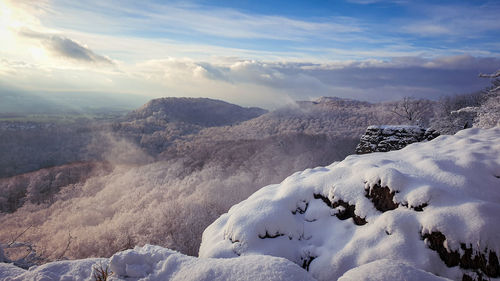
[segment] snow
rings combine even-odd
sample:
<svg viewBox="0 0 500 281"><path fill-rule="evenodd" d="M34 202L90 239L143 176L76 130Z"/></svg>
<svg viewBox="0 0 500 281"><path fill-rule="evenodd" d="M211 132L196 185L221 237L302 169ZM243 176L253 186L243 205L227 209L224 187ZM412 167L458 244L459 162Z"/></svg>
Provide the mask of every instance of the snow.
<svg viewBox="0 0 500 281"><path fill-rule="evenodd" d="M27 280L38 281L67 281L88 280L92 280L91 275L93 266L102 263L106 263L108 259L100 258L92 258L88 259L67 261L58 261L49 263L39 266L32 267L28 270L24 270L8 263L0 263L0 280L7 281L23 281Z"/></svg>
<svg viewBox="0 0 500 281"><path fill-rule="evenodd" d="M26 272L25 270L12 264L0 262L0 280L7 280L7 276L8 277L18 276Z"/></svg>
<svg viewBox="0 0 500 281"><path fill-rule="evenodd" d="M440 277L416 268L410 265L400 262L387 259L381 259L347 271L338 281L381 281L394 280L417 281L445 281L450 279Z"/></svg>
<svg viewBox="0 0 500 281"><path fill-rule="evenodd" d="M370 125L372 126L368 126L367 130L376 130L380 129L384 131L385 134L391 134L392 132L405 130L406 131L414 132L418 133L424 129L420 126L414 125Z"/></svg>
<svg viewBox="0 0 500 281"><path fill-rule="evenodd" d="M175 251L157 246L146 245L141 247L116 253L109 259L88 259L69 261L61 261L49 263L28 270L24 270L7 263L0 263L0 280L6 281L35 280L65 281L80 280L93 281L93 268L100 265L105 266L109 264L109 269L114 273L107 279L111 281L125 280L130 281L162 281L166 280L199 281L203 280L210 281L224 280L239 281L268 280L273 281L315 281L305 270L285 259L277 257L257 255L227 259L201 258L186 256Z"/></svg>
<svg viewBox="0 0 500 281"><path fill-rule="evenodd" d="M147 245L146 246L124 251L116 254L111 258L110 267L114 274L110 280L148 280L152 281L157 280L181 280L185 281L194 280L293 280L301 281L314 280L307 272L295 264L285 259L276 257L257 255L227 259L199 258L183 255L175 251L157 246Z"/></svg>
<svg viewBox="0 0 500 281"><path fill-rule="evenodd" d="M286 179L281 184L267 186L256 192L246 200L234 206L204 231L199 257L243 257L262 254L283 257L309 270L313 277L319 280L336 280L349 270L382 259L401 261L415 269L456 280L471 271L455 266L448 267L440 258L437 252L430 249L431 239L427 236L437 232L442 233L446 239L442 245L449 251L456 251L461 255L465 254L460 244L473 250L473 254L493 252L500 254L500 157L500 127L486 130L474 129L464 130L453 136L441 136L430 142L412 144L399 151L349 156L344 161L327 166L298 172ZM386 187L395 195L391 202L398 204L396 209L379 209L366 194L375 195L379 187ZM353 206L354 211L347 220L339 220Z"/></svg>

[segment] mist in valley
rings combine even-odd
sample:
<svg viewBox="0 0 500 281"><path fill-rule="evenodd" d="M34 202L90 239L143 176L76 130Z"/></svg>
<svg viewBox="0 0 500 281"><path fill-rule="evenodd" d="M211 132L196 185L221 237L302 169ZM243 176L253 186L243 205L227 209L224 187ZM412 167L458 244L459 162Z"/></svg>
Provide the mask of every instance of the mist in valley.
<svg viewBox="0 0 500 281"><path fill-rule="evenodd" d="M192 255L197 255L202 232L209 224L235 204L243 200L263 186L280 182L293 172L331 163L352 154L362 132L375 119L394 124L401 122L398 117L382 109L385 105L337 99L324 99L317 102L303 102L294 106L267 113L261 111L246 117L247 121L235 120L231 125L214 127L209 124L197 124L197 120L174 121L173 115L165 115L161 106L153 110L146 106L104 127L86 131L87 144L71 143L86 153L82 159L92 159L94 164L76 166L69 164L60 168L49 168L0 180L0 186L4 192L0 198L2 207L0 240L6 241L30 227L21 238L37 246L37 253L48 260L97 256L108 256L117 251L146 243L161 245ZM193 104L180 106L185 100L166 99L165 102L178 102L177 107L186 110L191 109ZM201 107L212 100L190 99ZM86 139L68 134L68 143ZM220 117L233 114L239 107L232 108ZM254 108L246 112L255 112Z"/></svg>

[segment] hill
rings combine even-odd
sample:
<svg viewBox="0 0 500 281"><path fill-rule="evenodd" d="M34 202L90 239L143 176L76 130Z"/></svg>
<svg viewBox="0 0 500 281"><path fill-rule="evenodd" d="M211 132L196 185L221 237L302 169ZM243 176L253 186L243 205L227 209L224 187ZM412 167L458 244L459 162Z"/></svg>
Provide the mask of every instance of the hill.
<svg viewBox="0 0 500 281"><path fill-rule="evenodd" d="M209 127L231 125L257 117L265 113L266 110L254 107L250 108L245 108L219 100L204 98L170 98L165 98L153 99L138 109L133 111L126 116L127 121L135 121L145 119L153 120L157 122L163 121L168 122L180 122L198 125L204 127Z"/></svg>

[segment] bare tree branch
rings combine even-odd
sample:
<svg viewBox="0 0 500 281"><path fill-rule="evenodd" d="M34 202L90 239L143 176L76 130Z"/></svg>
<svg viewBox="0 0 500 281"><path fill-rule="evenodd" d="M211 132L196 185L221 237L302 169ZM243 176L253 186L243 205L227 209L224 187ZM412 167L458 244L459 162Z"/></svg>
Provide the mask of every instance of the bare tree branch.
<svg viewBox="0 0 500 281"><path fill-rule="evenodd" d="M29 225L27 228L14 238L12 240L9 244L7 244L8 247L12 246L15 242L16 244L17 239L18 239L32 227L32 225Z"/></svg>
<svg viewBox="0 0 500 281"><path fill-rule="evenodd" d="M426 118L426 114L430 113L430 105L428 101L421 99L417 99L410 97L405 97L391 108L387 109L392 113L398 116L407 120L409 124L416 125L424 125L421 123L425 123L424 119Z"/></svg>
<svg viewBox="0 0 500 281"><path fill-rule="evenodd" d="M68 240L65 248L61 254L57 257L57 260L61 260L62 259L69 248L72 241L73 237L72 237L70 232L68 232Z"/></svg>
<svg viewBox="0 0 500 281"><path fill-rule="evenodd" d="M479 77L486 78L496 78L500 77L500 71L499 69L496 73L490 74L482 74L482 72L479 76Z"/></svg>

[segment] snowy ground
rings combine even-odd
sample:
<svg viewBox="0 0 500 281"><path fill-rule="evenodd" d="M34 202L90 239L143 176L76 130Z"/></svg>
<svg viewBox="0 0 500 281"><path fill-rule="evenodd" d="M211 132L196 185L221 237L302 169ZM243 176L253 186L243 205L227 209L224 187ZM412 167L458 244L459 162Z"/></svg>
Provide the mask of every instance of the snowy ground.
<svg viewBox="0 0 500 281"><path fill-rule="evenodd" d="M288 281L310 281L314 280L307 272L295 264L283 258L257 255L230 259L221 259L207 258L203 259L187 256L171 250L157 246L147 245L143 247L137 247L133 250L128 250L117 253L109 259L87 259L81 260L52 262L26 271L12 265L0 262L0 280L11 281L31 280L64 281L96 280L96 269L108 267L109 271L114 273L107 280L122 280L133 281L137 280L160 281L168 280L189 281L210 281L225 280L244 281L265 280Z"/></svg>

